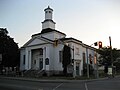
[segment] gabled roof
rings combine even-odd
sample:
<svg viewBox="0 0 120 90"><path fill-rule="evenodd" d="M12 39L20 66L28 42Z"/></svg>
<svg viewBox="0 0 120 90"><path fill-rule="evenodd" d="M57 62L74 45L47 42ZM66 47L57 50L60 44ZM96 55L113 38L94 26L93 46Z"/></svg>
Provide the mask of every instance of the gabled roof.
<svg viewBox="0 0 120 90"><path fill-rule="evenodd" d="M27 47L30 43L36 39L38 39L46 42L47 43L53 44L54 41L44 37L40 36L32 38L28 41L28 42L24 44L22 48Z"/></svg>
<svg viewBox="0 0 120 90"><path fill-rule="evenodd" d="M44 29L40 32L42 33L33 34L32 37L34 36L43 34L51 32L57 32L66 36L66 34L54 29L48 28L46 29Z"/></svg>

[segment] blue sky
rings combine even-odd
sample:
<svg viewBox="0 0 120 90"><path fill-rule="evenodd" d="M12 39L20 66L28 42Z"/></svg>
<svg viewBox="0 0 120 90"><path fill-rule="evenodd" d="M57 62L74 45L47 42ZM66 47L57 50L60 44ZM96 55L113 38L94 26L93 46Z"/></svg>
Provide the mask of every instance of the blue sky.
<svg viewBox="0 0 120 90"><path fill-rule="evenodd" d="M56 23L56 30L58 30L62 32L67 34L67 37L72 37L77 39L81 41L86 44L90 45L97 41L101 41L103 42L103 46L109 46L109 36L111 36L112 40L112 44L113 48L117 48L120 49L120 43L119 39L120 33L120 0L0 0L0 27L7 28L9 32L9 35L14 38L15 42L19 43L19 47L20 47L24 44L30 39L32 34L40 33L42 29L42 25L41 22L44 21L44 9L48 7L48 5L54 10L53 15L53 19Z"/></svg>

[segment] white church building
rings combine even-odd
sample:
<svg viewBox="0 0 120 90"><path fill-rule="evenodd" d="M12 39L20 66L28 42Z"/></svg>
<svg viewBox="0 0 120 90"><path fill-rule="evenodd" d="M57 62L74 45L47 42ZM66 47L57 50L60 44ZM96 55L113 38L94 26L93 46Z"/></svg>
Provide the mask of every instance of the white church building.
<svg viewBox="0 0 120 90"><path fill-rule="evenodd" d="M68 72L72 72L75 76L79 76L83 75L83 63L90 63L90 60L92 60L92 66L94 67L96 63L95 61L96 55L96 49L90 46L85 44L81 41L74 38L66 38L66 34L55 29L55 25L56 23L52 20L53 8L52 10L49 6L44 10L45 12L45 19L42 23L42 28L41 32L36 34L32 35L31 39L22 46L20 52L20 68L21 72L23 70L29 71L27 70L38 70L39 72L44 71L48 74L50 75L54 74L58 74L63 72L62 57L62 53L64 45L68 45L71 49L71 60L73 60L73 62L71 63L71 67L73 68L68 68Z"/></svg>

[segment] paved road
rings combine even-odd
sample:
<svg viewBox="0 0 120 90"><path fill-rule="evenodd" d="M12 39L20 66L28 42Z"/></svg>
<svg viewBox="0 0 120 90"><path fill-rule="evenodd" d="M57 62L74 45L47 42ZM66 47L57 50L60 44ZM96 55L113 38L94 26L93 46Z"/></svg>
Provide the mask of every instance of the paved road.
<svg viewBox="0 0 120 90"><path fill-rule="evenodd" d="M56 82L44 81L30 81L24 80L26 81L22 80L18 80L6 79L0 79L0 90L85 90L84 83L73 83L65 82L67 83L63 82L59 82L55 81Z"/></svg>
<svg viewBox="0 0 120 90"><path fill-rule="evenodd" d="M75 82L76 81L72 82L60 82L54 81L56 82L44 81L45 82L41 81L35 81L19 80L5 79L1 79L0 77L0 90L120 90L120 80L119 78L106 80L93 81L89 81L85 82L87 81L77 82L79 81Z"/></svg>
<svg viewBox="0 0 120 90"><path fill-rule="evenodd" d="M115 79L103 80L98 81L88 82L86 83L87 89L85 90L120 90L120 78L113 78Z"/></svg>

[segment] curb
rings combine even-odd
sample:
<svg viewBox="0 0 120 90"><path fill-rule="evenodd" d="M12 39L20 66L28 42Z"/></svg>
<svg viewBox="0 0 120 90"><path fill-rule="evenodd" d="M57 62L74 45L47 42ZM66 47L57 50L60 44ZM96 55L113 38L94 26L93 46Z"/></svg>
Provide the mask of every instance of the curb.
<svg viewBox="0 0 120 90"><path fill-rule="evenodd" d="M31 78L17 77L10 77L0 76L1 79L7 79L14 80L27 81L37 82L48 83L52 83L50 82L55 83L69 83L73 82L76 83L87 82L98 81L103 80L107 80L109 78L101 78L97 79L83 80L71 80L57 79L53 80L43 79Z"/></svg>

